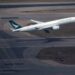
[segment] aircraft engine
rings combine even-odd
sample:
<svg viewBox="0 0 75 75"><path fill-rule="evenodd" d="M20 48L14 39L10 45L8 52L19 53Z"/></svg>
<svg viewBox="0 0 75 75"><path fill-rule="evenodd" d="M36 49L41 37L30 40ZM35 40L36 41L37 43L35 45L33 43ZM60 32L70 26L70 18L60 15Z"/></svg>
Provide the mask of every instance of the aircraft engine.
<svg viewBox="0 0 75 75"><path fill-rule="evenodd" d="M52 28L53 30L57 30L61 27L57 26L53 26Z"/></svg>

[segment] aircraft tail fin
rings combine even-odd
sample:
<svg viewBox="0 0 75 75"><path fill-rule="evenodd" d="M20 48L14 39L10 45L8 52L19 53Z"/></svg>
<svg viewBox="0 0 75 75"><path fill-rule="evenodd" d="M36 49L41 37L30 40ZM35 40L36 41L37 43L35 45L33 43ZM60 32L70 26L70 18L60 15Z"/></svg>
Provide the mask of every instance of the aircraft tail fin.
<svg viewBox="0 0 75 75"><path fill-rule="evenodd" d="M13 31L17 31L15 30L21 28L21 26L14 21L13 20L9 20L10 25L10 29Z"/></svg>

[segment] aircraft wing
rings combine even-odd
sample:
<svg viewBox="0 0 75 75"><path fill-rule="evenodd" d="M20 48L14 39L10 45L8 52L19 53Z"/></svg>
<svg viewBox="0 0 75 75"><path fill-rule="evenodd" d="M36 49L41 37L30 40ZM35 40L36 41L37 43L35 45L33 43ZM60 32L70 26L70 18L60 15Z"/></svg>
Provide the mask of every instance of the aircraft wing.
<svg viewBox="0 0 75 75"><path fill-rule="evenodd" d="M38 21L31 19L30 21L34 22L38 24L40 23L44 23L45 22Z"/></svg>

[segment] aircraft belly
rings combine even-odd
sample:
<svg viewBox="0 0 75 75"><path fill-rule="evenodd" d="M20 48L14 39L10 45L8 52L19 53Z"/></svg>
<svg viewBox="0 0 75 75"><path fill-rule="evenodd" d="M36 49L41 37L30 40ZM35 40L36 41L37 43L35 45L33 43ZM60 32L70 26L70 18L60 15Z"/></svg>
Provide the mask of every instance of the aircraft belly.
<svg viewBox="0 0 75 75"><path fill-rule="evenodd" d="M28 28L24 28L20 30L23 31L32 31L37 29L33 27L30 28L29 26Z"/></svg>

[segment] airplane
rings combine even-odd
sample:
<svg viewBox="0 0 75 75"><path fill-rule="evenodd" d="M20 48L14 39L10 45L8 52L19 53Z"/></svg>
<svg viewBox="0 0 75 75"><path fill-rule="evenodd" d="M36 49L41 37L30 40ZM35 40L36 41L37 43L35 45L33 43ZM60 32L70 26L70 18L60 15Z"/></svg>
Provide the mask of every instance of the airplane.
<svg viewBox="0 0 75 75"><path fill-rule="evenodd" d="M56 20L45 22L38 21L31 19L29 20L36 23L37 24L30 24L32 25L22 27L22 26L18 24L13 20L9 20L10 25L11 27L10 28L13 32L20 31L26 31L26 32L39 30L43 30L47 33L49 33L49 30L48 29L50 28L54 30L57 30L61 28L59 27L63 24L70 23L71 22L75 22L75 17L67 17L69 18L64 18Z"/></svg>

